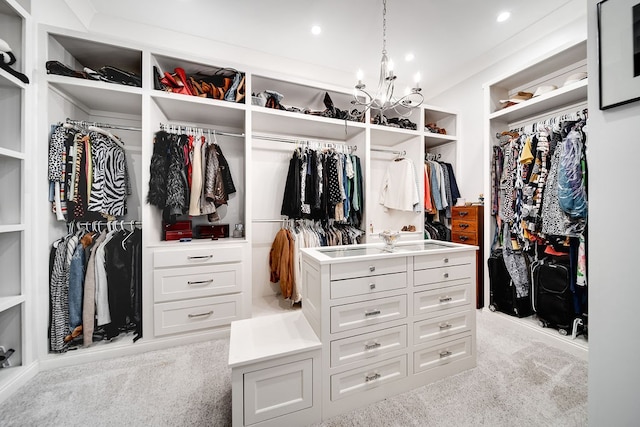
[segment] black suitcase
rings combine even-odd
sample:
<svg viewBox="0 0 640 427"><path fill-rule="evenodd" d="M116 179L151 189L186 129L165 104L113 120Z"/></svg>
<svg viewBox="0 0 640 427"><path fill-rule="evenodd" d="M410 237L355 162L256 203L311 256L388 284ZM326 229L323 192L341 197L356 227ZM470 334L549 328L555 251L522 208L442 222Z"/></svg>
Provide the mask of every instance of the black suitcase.
<svg viewBox="0 0 640 427"><path fill-rule="evenodd" d="M574 303L574 295L571 289L571 275L569 265L551 260L539 260L532 265L532 282L533 308L542 327L554 327L564 336L572 333L575 319L582 313L576 314Z"/></svg>
<svg viewBox="0 0 640 427"><path fill-rule="evenodd" d="M521 317L525 317L529 316L533 313L531 303L531 299L528 297L518 298L510 275L505 265L501 249L497 249L492 251L488 261L488 267L490 283L490 300L489 309L492 311L499 311L514 316Z"/></svg>

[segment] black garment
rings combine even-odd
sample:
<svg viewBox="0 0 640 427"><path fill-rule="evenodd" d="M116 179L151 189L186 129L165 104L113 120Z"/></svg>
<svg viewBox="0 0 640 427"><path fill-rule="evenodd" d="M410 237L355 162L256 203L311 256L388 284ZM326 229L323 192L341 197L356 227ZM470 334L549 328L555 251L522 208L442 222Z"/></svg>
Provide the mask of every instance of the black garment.
<svg viewBox="0 0 640 427"><path fill-rule="evenodd" d="M150 174L149 189L147 199L148 203L162 209L166 206L167 194L168 159L169 147L169 133L162 131L158 131L155 136L152 156L150 164Z"/></svg>
<svg viewBox="0 0 640 427"><path fill-rule="evenodd" d="M281 210L281 215L288 216L289 218L298 219L302 217L301 204L301 193L300 174L301 162L299 150L295 150L290 160Z"/></svg>
<svg viewBox="0 0 640 427"><path fill-rule="evenodd" d="M188 137L185 135L171 135L169 146L169 159L167 183L167 196L166 207L170 216L179 216L188 212L189 188L185 168L186 164L185 155L185 147L188 146Z"/></svg>
<svg viewBox="0 0 640 427"><path fill-rule="evenodd" d="M122 332L133 331L137 334L134 341L142 337L142 307L141 244L141 231L137 228L131 235L128 231L117 232L105 246L105 263L107 278L109 308L111 316L111 323L105 326L107 339L115 337Z"/></svg>
<svg viewBox="0 0 640 427"><path fill-rule="evenodd" d="M452 165L449 163L442 163L447 169L450 182L451 193L452 203L453 201L454 205L458 198L462 197L461 196L457 183Z"/></svg>
<svg viewBox="0 0 640 427"><path fill-rule="evenodd" d="M218 158L219 166L221 173L225 192L228 198L229 195L235 193L236 189L233 181L229 165L220 148L219 144L215 144L215 147Z"/></svg>

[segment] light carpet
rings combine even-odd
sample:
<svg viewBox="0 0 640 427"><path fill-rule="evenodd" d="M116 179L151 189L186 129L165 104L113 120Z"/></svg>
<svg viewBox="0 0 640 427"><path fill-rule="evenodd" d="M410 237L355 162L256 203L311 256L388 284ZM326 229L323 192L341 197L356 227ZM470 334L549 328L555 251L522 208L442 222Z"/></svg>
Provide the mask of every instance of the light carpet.
<svg viewBox="0 0 640 427"><path fill-rule="evenodd" d="M230 370L227 365L228 340L224 339L140 354L41 372L0 405L0 426L231 426L231 387ZM492 320L493 314L479 312L477 316L477 367L459 374L319 423L313 427L365 426L369 427L406 426L583 426L587 426L587 363L579 358L529 338L503 322Z"/></svg>

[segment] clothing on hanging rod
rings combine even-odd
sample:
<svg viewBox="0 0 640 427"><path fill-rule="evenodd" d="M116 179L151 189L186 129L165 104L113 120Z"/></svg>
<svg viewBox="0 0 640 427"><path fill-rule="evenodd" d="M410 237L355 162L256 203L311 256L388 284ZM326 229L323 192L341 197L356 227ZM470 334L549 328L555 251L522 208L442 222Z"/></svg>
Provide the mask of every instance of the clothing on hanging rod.
<svg viewBox="0 0 640 427"><path fill-rule="evenodd" d="M160 129L164 131L172 133L173 131L180 132L197 132L208 133L213 134L217 136L226 136L244 138L246 134L242 133L239 134L221 131L214 129L199 127L190 126L184 125L180 125L168 124L160 123Z"/></svg>
<svg viewBox="0 0 640 427"><path fill-rule="evenodd" d="M66 124L78 126L85 128L92 127L115 129L133 131L141 131L141 128L125 126L103 123L94 122L81 120L76 120L68 118L66 120Z"/></svg>
<svg viewBox="0 0 640 427"><path fill-rule="evenodd" d="M533 126L539 129L543 127L552 125L559 121L575 121L589 118L587 104L583 102L544 114L527 118L526 121L515 122L509 124L509 129L523 132L530 129L534 131Z"/></svg>
<svg viewBox="0 0 640 427"><path fill-rule="evenodd" d="M73 222L73 224L81 227L85 226L98 225L103 225L114 224L121 225L138 226L142 226L142 222L135 220L127 221L115 220L113 221L81 221Z"/></svg>
<svg viewBox="0 0 640 427"><path fill-rule="evenodd" d="M353 146L338 142L334 142L318 140L300 139L289 138L269 136L269 135L252 134L252 138L269 141L286 143L295 144L302 144L306 145L313 144L318 144L323 146L327 148L334 148L343 147L348 149L352 152L357 151L357 146Z"/></svg>

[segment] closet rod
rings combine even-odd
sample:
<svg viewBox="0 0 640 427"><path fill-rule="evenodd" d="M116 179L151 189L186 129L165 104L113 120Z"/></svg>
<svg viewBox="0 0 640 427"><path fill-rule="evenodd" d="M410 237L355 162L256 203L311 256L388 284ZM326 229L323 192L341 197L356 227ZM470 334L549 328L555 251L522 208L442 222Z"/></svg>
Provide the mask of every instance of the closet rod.
<svg viewBox="0 0 640 427"><path fill-rule="evenodd" d="M101 128L117 129L121 130L134 131L141 131L141 128L125 126L94 122L81 120L77 120L67 118L66 123L82 127L86 127L93 126Z"/></svg>
<svg viewBox="0 0 640 427"><path fill-rule="evenodd" d="M287 143L294 144L304 144L315 143L323 145L329 148L334 148L338 146L342 146L352 151L353 152L357 150L357 146L348 145L344 143L340 143L318 140L303 139L299 139L279 137L270 136L268 135L252 134L252 138L270 141Z"/></svg>
<svg viewBox="0 0 640 427"><path fill-rule="evenodd" d="M523 128L529 125L538 124L543 123L548 120L564 116L565 115L575 114L587 110L588 104L585 102L581 102L570 106L551 111L537 116L530 117L526 119L511 123L508 124L508 129L514 129Z"/></svg>
<svg viewBox="0 0 640 427"><path fill-rule="evenodd" d="M215 135L234 137L244 138L245 134L243 133L239 134L221 131L214 129L192 126L183 125L165 124L161 122L160 125L160 129L168 132L173 129L179 131L177 132L190 130L196 132L210 133Z"/></svg>
<svg viewBox="0 0 640 427"><path fill-rule="evenodd" d="M290 221L290 219L254 219L253 218L252 223L276 223Z"/></svg>
<svg viewBox="0 0 640 427"><path fill-rule="evenodd" d="M133 220L129 221L114 220L112 221L73 221L69 223L78 226L83 227L97 225L107 225L111 224L118 225L142 226L142 221Z"/></svg>
<svg viewBox="0 0 640 427"><path fill-rule="evenodd" d="M402 151L396 150L385 149L379 148L372 148L374 147L370 148L370 151L383 152L390 153L402 156L405 156L406 154L406 150L400 150Z"/></svg>

